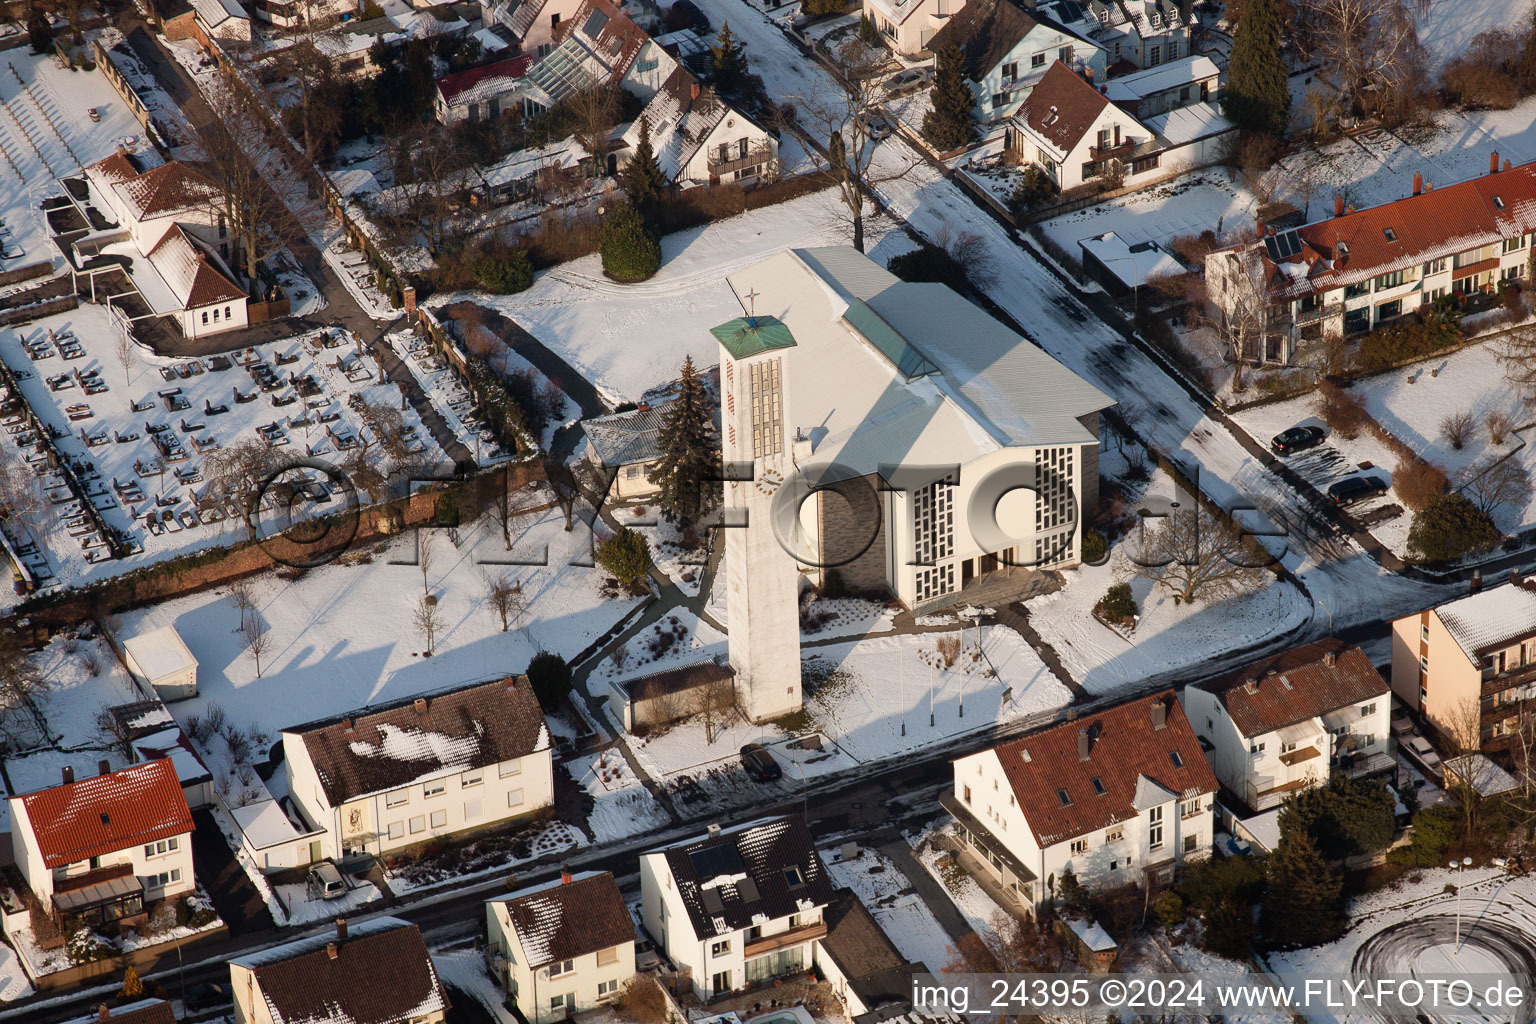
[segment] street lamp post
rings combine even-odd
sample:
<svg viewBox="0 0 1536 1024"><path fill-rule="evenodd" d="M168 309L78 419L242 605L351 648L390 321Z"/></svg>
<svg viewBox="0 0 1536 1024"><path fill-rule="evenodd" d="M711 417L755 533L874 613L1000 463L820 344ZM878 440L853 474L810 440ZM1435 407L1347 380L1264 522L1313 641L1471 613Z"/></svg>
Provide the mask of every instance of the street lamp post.
<svg viewBox="0 0 1536 1024"><path fill-rule="evenodd" d="M1461 893L1462 887L1459 883L1456 887L1457 906L1456 921L1456 932L1455 953L1459 956L1461 944L1461 910L1462 904ZM1459 861L1453 861L1447 866L1452 870L1459 873L1472 865L1472 858L1468 856Z"/></svg>

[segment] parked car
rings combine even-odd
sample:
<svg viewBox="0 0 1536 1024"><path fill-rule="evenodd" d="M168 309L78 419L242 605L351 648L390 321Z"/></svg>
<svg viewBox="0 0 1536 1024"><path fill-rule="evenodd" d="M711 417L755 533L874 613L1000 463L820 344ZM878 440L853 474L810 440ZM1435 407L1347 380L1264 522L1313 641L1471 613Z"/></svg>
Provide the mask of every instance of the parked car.
<svg viewBox="0 0 1536 1024"><path fill-rule="evenodd" d="M1331 484L1327 491L1328 496L1335 504L1344 505L1368 498L1385 494L1388 490L1388 484L1380 476L1366 475L1349 477Z"/></svg>
<svg viewBox="0 0 1536 1024"><path fill-rule="evenodd" d="M886 138L891 135L893 130L889 124L880 114L870 113L859 116L868 139L877 142Z"/></svg>
<svg viewBox="0 0 1536 1024"><path fill-rule="evenodd" d="M1438 782L1441 778L1441 764L1439 756L1423 736L1414 736L1400 744L1400 750L1412 762L1433 782Z"/></svg>
<svg viewBox="0 0 1536 1024"><path fill-rule="evenodd" d="M1294 426L1271 438L1270 447L1275 454L1283 456L1292 454L1320 444L1325 439L1325 432L1320 428L1313 426Z"/></svg>
<svg viewBox="0 0 1536 1024"><path fill-rule="evenodd" d="M775 781L782 777L782 769L767 748L760 744L753 742L745 745L741 748L740 755L743 766L749 776L759 782Z"/></svg>
<svg viewBox="0 0 1536 1024"><path fill-rule="evenodd" d="M931 76L930 70L925 68L918 68L905 70L894 75L885 81L885 92L888 97L895 97L919 90L927 84Z"/></svg>
<svg viewBox="0 0 1536 1024"><path fill-rule="evenodd" d="M646 971L661 968L660 956L651 940L647 939L641 939L636 942L635 949L635 963L638 970Z"/></svg>
<svg viewBox="0 0 1536 1024"><path fill-rule="evenodd" d="M347 882L335 865L327 861L314 865L308 873L306 888L311 898L319 898L329 900L345 896L349 890Z"/></svg>

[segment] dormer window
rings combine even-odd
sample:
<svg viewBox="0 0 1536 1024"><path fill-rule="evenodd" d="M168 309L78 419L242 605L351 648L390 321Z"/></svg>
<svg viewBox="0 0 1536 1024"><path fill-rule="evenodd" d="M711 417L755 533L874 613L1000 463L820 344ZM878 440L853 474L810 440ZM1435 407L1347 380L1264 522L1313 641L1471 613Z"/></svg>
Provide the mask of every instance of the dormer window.
<svg viewBox="0 0 1536 1024"><path fill-rule="evenodd" d="M784 869L783 873L787 884L792 888L798 887L804 885L804 880L801 872L798 866L791 866Z"/></svg>
<svg viewBox="0 0 1536 1024"><path fill-rule="evenodd" d="M1070 806L1073 802L1070 796L1066 790L1063 788L1058 790L1058 797L1062 806Z"/></svg>
<svg viewBox="0 0 1536 1024"><path fill-rule="evenodd" d="M1391 242L1397 241L1397 237L1393 228L1387 227L1382 230L1386 240L1386 241Z"/></svg>
<svg viewBox="0 0 1536 1024"><path fill-rule="evenodd" d="M1492 198L1492 202L1497 209L1504 210L1506 204L1500 195L1494 195Z"/></svg>

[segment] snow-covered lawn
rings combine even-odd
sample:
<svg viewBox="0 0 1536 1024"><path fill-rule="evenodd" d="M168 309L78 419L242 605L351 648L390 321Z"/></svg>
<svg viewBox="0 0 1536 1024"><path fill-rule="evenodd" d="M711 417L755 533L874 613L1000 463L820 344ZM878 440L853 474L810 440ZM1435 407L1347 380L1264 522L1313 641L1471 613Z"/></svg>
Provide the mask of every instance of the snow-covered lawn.
<svg viewBox="0 0 1536 1024"><path fill-rule="evenodd" d="M1234 229L1246 230L1252 225L1256 204L1253 196L1224 168L1214 166L1149 188L1056 217L1042 225L1049 236L1078 260L1082 259L1078 241L1113 231L1128 244L1153 239L1164 243L1177 237L1213 229L1220 235Z"/></svg>
<svg viewBox="0 0 1536 1024"><path fill-rule="evenodd" d="M432 959L440 977L445 984L473 999L496 1024L516 1024L517 1019L504 1005L507 995L489 975L483 954L475 948L457 949L433 952Z"/></svg>
<svg viewBox="0 0 1536 1024"><path fill-rule="evenodd" d="M1532 0L1441 0L1421 6L1427 13L1417 19L1416 28L1419 41L1429 52L1427 71L1437 76L1446 63L1466 52L1477 35L1487 31L1506 30L1517 33L1530 27Z"/></svg>
<svg viewBox="0 0 1536 1024"><path fill-rule="evenodd" d="M594 844L602 844L661 827L670 821L665 809L640 782L619 750L611 749L601 753L575 758L565 763L576 783L583 786L594 801L594 806L586 820Z"/></svg>
<svg viewBox="0 0 1536 1024"><path fill-rule="evenodd" d="M683 547L681 530L660 514L660 510L655 504L642 504L613 510L614 519L621 524L642 533L648 540L654 568L673 582L682 593L690 597L697 595L702 584L709 558L706 535L701 531L699 547L691 550Z"/></svg>
<svg viewBox="0 0 1536 1024"><path fill-rule="evenodd" d="M172 707L181 722L218 704L233 722L276 734L284 728L390 700L521 671L535 652L543 648L571 657L632 610L634 599L604 599L597 570L567 563L588 549L584 530L565 531L559 510L528 514L514 524L515 555L548 547L548 565L500 566L492 563L507 558L498 525L485 519L457 530L457 545L446 530L423 530L420 535L432 553L426 588L419 565L395 564L416 561L417 537L409 532L338 562L294 577L292 572L263 574L254 580L257 611L269 626L269 647L258 677L254 661L234 631L239 615L224 589L200 593L123 615L123 628L134 632L174 624L199 663L199 696ZM527 608L506 633L486 600L485 572L507 572L522 582ZM413 623L413 612L427 587L438 597L443 625L434 657L423 657L424 641Z"/></svg>
<svg viewBox="0 0 1536 1024"><path fill-rule="evenodd" d="M583 257L541 273L531 289L511 296L473 296L516 321L590 380L612 405L640 398L646 390L675 379L685 357L691 356L699 368L718 363L718 343L708 330L743 314L725 278L787 247L846 243L845 212L830 190L667 236L662 239L663 264L656 276L640 284L619 284L604 276L599 256ZM884 221L874 221L867 242L868 252L882 262L912 248L912 243ZM466 297L451 295L433 299L433 306Z"/></svg>
<svg viewBox="0 0 1536 1024"><path fill-rule="evenodd" d="M8 1002L26 998L32 995L34 990L16 951L6 944L0 944L0 1002Z"/></svg>
<svg viewBox="0 0 1536 1024"><path fill-rule="evenodd" d="M941 860L947 861L952 853L939 845L938 835L951 829L950 825L935 825L922 833L909 837L914 855L946 892L974 930L980 932L991 928L991 922L997 914L1007 914L958 863L941 867Z"/></svg>
<svg viewBox="0 0 1536 1024"><path fill-rule="evenodd" d="M886 857L873 848L862 848L856 858L845 861L839 859L840 847L821 850L821 855L834 882L840 887L849 887L869 911L901 954L910 961L923 964L931 972L941 972L950 959L950 937L921 897L912 890L908 877Z"/></svg>

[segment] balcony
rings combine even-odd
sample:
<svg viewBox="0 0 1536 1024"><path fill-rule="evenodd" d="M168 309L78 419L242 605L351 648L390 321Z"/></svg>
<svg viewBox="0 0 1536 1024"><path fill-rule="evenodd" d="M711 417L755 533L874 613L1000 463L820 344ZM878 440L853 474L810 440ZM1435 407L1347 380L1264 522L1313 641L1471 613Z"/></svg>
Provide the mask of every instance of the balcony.
<svg viewBox="0 0 1536 1024"><path fill-rule="evenodd" d="M1322 756L1318 747L1310 745L1280 755L1279 760L1288 768Z"/></svg>
<svg viewBox="0 0 1536 1024"><path fill-rule="evenodd" d="M1292 793L1309 787L1313 783L1308 779L1299 779L1272 785L1273 779L1262 778L1250 781L1245 786L1248 805L1257 813L1279 806Z"/></svg>
<svg viewBox="0 0 1536 1024"><path fill-rule="evenodd" d="M707 156L707 168L710 175L719 177L765 163L772 159L768 147L757 147L750 150L747 155L722 158L718 150ZM727 152L734 152L739 154L739 150L733 148Z"/></svg>
<svg viewBox="0 0 1536 1024"><path fill-rule="evenodd" d="M820 921L781 933L764 937L755 942L744 945L743 958L749 960L785 948L825 937L827 933L825 921Z"/></svg>
<svg viewBox="0 0 1536 1024"><path fill-rule="evenodd" d="M1341 301L1316 306L1298 311L1292 319L1292 323L1298 327L1306 326L1316 322L1344 315L1344 305Z"/></svg>
<svg viewBox="0 0 1536 1024"><path fill-rule="evenodd" d="M1110 159L1128 159L1136 149L1135 140L1126 139L1117 144L1102 147L1097 145L1089 147L1089 157L1092 162L1099 162Z"/></svg>

